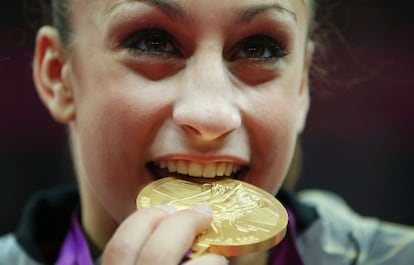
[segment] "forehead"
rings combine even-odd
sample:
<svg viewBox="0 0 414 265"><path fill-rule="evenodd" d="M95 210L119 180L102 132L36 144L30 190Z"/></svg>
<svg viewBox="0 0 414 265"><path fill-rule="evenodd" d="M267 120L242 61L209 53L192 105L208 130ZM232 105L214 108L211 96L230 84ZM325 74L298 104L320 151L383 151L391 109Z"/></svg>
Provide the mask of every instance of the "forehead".
<svg viewBox="0 0 414 265"><path fill-rule="evenodd" d="M263 4L276 3L288 5L294 5L295 3L299 3L304 6L307 6L309 0L221 0L217 1L211 0L100 0L102 1L96 0L85 0L91 3L96 2L108 6L116 5L125 2L144 2L158 4L183 4L183 5L192 3L193 4L198 4L202 2L211 3L211 5L215 5L219 4L221 5L225 3L234 4L234 3L253 4ZM76 0L81 1L83 0Z"/></svg>
<svg viewBox="0 0 414 265"><path fill-rule="evenodd" d="M223 7L226 7L226 10L232 9L240 9L252 5L258 6L267 5L272 5L279 6L300 19L304 18L306 20L309 15L309 0L73 0L72 10L75 16L83 11L86 11L96 13L106 14L118 6L125 4L142 3L156 6L173 7L191 12L204 11L206 8L210 10L223 10Z"/></svg>

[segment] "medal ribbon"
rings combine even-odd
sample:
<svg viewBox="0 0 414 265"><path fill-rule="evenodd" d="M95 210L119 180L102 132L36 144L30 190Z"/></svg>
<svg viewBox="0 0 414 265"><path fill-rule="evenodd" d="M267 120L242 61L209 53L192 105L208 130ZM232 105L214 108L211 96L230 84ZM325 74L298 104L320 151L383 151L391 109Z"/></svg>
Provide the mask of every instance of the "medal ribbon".
<svg viewBox="0 0 414 265"><path fill-rule="evenodd" d="M86 239L78 221L76 212L72 217L71 224L70 228L67 234L61 249L56 265L94 265L92 259Z"/></svg>
<svg viewBox="0 0 414 265"><path fill-rule="evenodd" d="M285 237L281 243L272 249L271 254L269 265L283 265L287 264L292 265L304 265L296 245L296 221L294 216L292 212L287 208L289 222L288 223L287 233Z"/></svg>

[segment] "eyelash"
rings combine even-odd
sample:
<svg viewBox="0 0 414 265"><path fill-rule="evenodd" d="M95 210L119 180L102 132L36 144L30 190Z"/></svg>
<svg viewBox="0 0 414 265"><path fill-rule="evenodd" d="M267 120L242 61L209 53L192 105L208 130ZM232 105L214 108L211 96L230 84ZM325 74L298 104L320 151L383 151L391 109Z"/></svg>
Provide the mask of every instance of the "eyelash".
<svg viewBox="0 0 414 265"><path fill-rule="evenodd" d="M133 33L128 36L121 46L135 52L142 54L154 55L177 56L177 57L182 56L180 51L177 47L176 41L174 37L166 31L161 29L145 29ZM154 45L151 48L150 45Z"/></svg>
<svg viewBox="0 0 414 265"><path fill-rule="evenodd" d="M183 55L178 47L177 41L168 31L161 29L154 28L152 29L146 29L135 32L129 35L122 44L123 47L128 49L141 55L145 55L182 57ZM275 39L266 35L260 34L250 36L244 39L231 49L228 58L230 61L243 60L247 59L261 61L275 61L284 57L288 54L287 50Z"/></svg>
<svg viewBox="0 0 414 265"><path fill-rule="evenodd" d="M230 60L246 59L257 60L261 60L265 61L270 60L272 61L280 59L288 55L287 51L281 43L275 39L266 35L261 34L259 35L253 35L248 37L243 40L232 49L230 56Z"/></svg>

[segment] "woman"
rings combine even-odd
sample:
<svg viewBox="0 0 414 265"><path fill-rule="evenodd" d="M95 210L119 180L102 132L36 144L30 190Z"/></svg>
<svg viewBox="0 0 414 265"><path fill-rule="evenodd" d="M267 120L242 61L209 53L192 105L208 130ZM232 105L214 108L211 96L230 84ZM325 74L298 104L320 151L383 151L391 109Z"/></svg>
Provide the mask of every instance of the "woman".
<svg viewBox="0 0 414 265"><path fill-rule="evenodd" d="M301 199L314 205L309 206L280 190L289 167L298 136L303 129L309 105L309 83L308 74L314 50L312 30L314 7L313 1L293 0L276 1L270 0L221 1L217 0L67 0L52 1L54 25L41 27L37 35L33 74L38 94L54 119L68 126L79 188L79 204L77 193L60 191L34 200L28 211L37 218L30 230L24 224L17 234L2 239L1 258L11 264L90 264L94 261L104 264L180 264L197 235L209 226L212 220L211 209L205 205L198 205L191 209L181 210L164 205L136 211L135 198L143 188L154 181L172 174L186 177L211 178L224 175L247 182L278 196L291 213L288 233L280 245L270 250L249 255L229 258L214 254L206 254L184 262L188 264L329 264L407 264L412 260L410 249L414 246L413 230L382 226L378 222L357 217L338 201L326 195L316 194ZM44 227L53 227L55 231L45 231Z"/></svg>

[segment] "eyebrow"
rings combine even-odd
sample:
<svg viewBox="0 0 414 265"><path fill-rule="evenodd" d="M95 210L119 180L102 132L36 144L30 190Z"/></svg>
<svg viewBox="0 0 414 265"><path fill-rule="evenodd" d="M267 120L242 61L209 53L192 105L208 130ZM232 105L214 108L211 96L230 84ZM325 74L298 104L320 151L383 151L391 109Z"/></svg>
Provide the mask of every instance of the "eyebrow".
<svg viewBox="0 0 414 265"><path fill-rule="evenodd" d="M276 10L278 12L284 13L288 15L296 22L297 22L297 17L295 12L286 8L279 4L270 4L268 5L259 5L253 6L239 12L239 16L241 21L246 23L251 21L254 17L262 13L268 12L268 11L272 10Z"/></svg>
<svg viewBox="0 0 414 265"><path fill-rule="evenodd" d="M144 3L155 6L172 18L177 18L183 20L189 17L187 13L184 8L177 3L171 0L123 0L110 7L109 12L113 12L117 8L123 4L128 3L137 2ZM271 4L267 5L257 5L241 10L238 14L239 20L246 23L252 20L256 16L262 13L267 12L271 10L275 10L280 13L284 13L290 16L297 23L297 17L295 12L279 4ZM304 3L304 0L300 1Z"/></svg>
<svg viewBox="0 0 414 265"><path fill-rule="evenodd" d="M109 12L112 12L117 8L123 4L128 3L137 2L144 3L155 6L161 10L170 17L173 18L177 18L181 20L183 20L189 16L183 8L178 4L172 1L168 0L123 0L110 7Z"/></svg>

